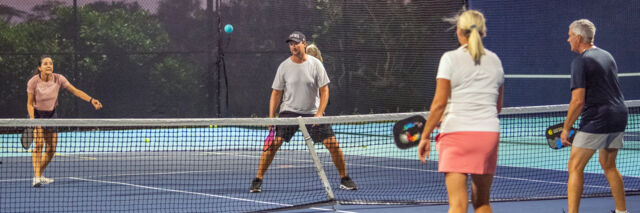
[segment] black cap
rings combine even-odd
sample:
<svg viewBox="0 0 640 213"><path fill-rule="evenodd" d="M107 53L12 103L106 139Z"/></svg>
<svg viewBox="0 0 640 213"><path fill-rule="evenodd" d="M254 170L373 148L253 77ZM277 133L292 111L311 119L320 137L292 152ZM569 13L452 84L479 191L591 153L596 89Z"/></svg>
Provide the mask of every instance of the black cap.
<svg viewBox="0 0 640 213"><path fill-rule="evenodd" d="M304 34L298 31L294 31L289 35L287 41L286 39L287 44L289 41L303 42L306 42L306 38Z"/></svg>

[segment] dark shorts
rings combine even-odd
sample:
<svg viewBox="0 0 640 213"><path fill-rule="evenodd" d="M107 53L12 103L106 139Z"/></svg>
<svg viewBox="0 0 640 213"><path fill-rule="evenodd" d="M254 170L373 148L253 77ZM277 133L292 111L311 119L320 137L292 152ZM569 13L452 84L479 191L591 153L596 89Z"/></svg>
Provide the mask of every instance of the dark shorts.
<svg viewBox="0 0 640 213"><path fill-rule="evenodd" d="M306 129L307 128L312 139L315 143L319 143L326 139L331 137L335 135L331 127L331 125L327 124L320 124L314 126L310 125L306 125ZM276 137L282 137L288 143L299 128L299 125L281 125L276 127ZM288 118L301 116L304 117L313 117L313 114L302 114L286 111L279 113L279 118Z"/></svg>
<svg viewBox="0 0 640 213"><path fill-rule="evenodd" d="M34 118L39 119L46 119L57 118L57 114L55 110L55 109L51 111L43 111L35 110L34 108ZM56 132L58 128L54 127L46 127L43 129L47 132Z"/></svg>
<svg viewBox="0 0 640 213"><path fill-rule="evenodd" d="M34 108L34 118L57 118L57 115L55 109L51 111L45 111L35 110Z"/></svg>

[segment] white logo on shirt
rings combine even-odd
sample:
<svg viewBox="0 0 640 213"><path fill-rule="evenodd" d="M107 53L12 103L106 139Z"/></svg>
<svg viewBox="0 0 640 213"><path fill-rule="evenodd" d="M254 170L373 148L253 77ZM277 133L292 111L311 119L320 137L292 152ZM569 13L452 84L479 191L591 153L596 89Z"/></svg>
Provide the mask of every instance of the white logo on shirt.
<svg viewBox="0 0 640 213"><path fill-rule="evenodd" d="M37 87L38 92L43 93L44 93L49 90L50 92L51 88L55 87L55 84L38 84Z"/></svg>

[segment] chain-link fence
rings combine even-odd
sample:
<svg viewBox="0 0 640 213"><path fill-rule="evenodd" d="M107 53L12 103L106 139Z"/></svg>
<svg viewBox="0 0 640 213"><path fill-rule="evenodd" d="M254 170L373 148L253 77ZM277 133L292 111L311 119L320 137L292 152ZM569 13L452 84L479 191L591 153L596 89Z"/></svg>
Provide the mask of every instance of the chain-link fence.
<svg viewBox="0 0 640 213"><path fill-rule="evenodd" d="M271 85L278 65L290 55L285 39L294 30L302 31L323 53L325 67L330 77L330 104L327 109L328 115L419 111L428 110L435 87L435 78L440 55L459 46L450 24L441 19L453 16L464 6L485 12L489 35L484 39L486 47L500 55L505 69L505 106L516 106L567 103L569 96L568 76L571 59L575 57L565 41L569 22L579 18L591 18L599 29L595 44L611 52L616 59L621 73L637 73L638 62L634 53L640 43L634 36L640 19L640 5L634 1L594 1L589 4L573 1L506 2L491 0L456 1L442 0L419 1L411 0L259 0L87 0L35 1L3 0L0 6L0 117L26 117L26 83L32 76L40 55L53 55L55 72L65 75L74 86L101 100L105 107L96 113L90 106L67 92L61 92L58 110L61 117L263 117L267 115ZM621 79L626 99L638 99L637 75ZM227 23L234 26L233 33L225 33L222 29ZM538 74L551 76L537 78ZM528 75L520 78L513 75Z"/></svg>
<svg viewBox="0 0 640 213"><path fill-rule="evenodd" d="M95 113L89 105L67 93L62 93L58 110L62 117L240 117L267 115L270 88L278 65L290 55L285 39L290 32L297 30L304 32L323 52L325 66L331 79L329 114L347 114L425 110L435 89L435 74L439 57L446 50L457 47L453 32L445 31L451 25L441 21L443 17L454 15L463 5L464 1L290 1L274 0L256 1L170 0L108 1L69 0L65 1L9 1L1 5L3 19L0 23L2 94L0 117L23 117L26 113L26 83L31 77L41 54L53 55L54 71L67 77L73 85L102 101L105 109ZM220 29L224 24L232 24L235 30L229 35Z"/></svg>

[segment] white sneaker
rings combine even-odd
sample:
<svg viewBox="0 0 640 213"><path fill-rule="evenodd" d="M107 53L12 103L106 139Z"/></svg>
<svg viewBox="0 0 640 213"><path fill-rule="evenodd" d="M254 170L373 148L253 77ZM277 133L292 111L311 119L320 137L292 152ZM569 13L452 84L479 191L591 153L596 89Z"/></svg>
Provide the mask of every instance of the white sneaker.
<svg viewBox="0 0 640 213"><path fill-rule="evenodd" d="M35 187L39 187L45 184L49 184L54 182L54 180L50 178L47 178L43 176L39 177L34 177L32 182L32 186Z"/></svg>
<svg viewBox="0 0 640 213"><path fill-rule="evenodd" d="M47 178L43 176L40 177L40 182L43 184L49 184L54 182L54 180L50 178Z"/></svg>
<svg viewBox="0 0 640 213"><path fill-rule="evenodd" d="M34 177L32 182L32 186L35 187L40 187L42 184L41 177Z"/></svg>

